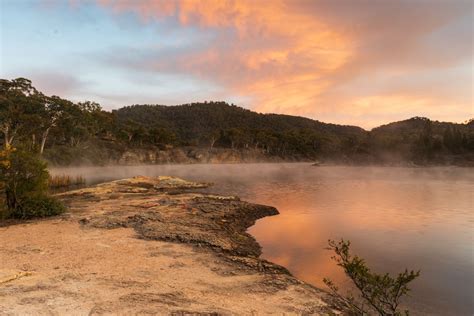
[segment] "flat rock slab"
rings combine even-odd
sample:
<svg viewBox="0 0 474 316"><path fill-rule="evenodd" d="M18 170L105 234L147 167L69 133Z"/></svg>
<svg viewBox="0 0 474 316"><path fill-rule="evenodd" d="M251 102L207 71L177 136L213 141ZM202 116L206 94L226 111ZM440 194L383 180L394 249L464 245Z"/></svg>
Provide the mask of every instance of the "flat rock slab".
<svg viewBox="0 0 474 316"><path fill-rule="evenodd" d="M121 227L127 227L134 228L139 237L145 239L180 242L209 247L229 255L250 256L257 257L261 254L260 247L253 237L246 232L247 228L253 225L257 219L267 216L279 214L277 210L272 207L245 202L236 197L228 197L196 193L196 189L209 187L206 183L189 182L178 178L168 177L149 178L140 176L133 178L106 183L93 187L64 193L59 195L67 203L73 214L75 209L80 209L81 217L79 221L84 227L105 228L109 229Z"/></svg>
<svg viewBox="0 0 474 316"><path fill-rule="evenodd" d="M259 218L279 214L275 208L242 201L238 198L212 195L196 192L210 184L192 182L170 177L135 177L59 194L70 210L64 215L51 219L0 227L0 280L7 280L0 284L0 314L13 315L36 314L66 314L83 315L106 314L207 315L264 314L312 314L325 315L338 313L332 306L330 297L324 292L294 278L285 268L259 258L260 246L245 230Z"/></svg>

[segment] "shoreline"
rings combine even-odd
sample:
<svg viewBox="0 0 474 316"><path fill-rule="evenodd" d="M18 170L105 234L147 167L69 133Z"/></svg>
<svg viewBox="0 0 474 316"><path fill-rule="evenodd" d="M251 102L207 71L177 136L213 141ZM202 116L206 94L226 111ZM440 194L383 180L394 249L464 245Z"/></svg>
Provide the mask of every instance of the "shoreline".
<svg viewBox="0 0 474 316"><path fill-rule="evenodd" d="M181 163L177 162L161 163L147 163L125 164L90 164L68 165L59 165L48 162L48 169L54 169L83 168L96 168L119 167L132 167L155 166L188 166L211 165L249 165L270 164L274 165L289 164L306 164L312 167L376 167L399 168L474 168L474 163L458 164L422 164L404 163L392 164L384 163L376 164L378 163L368 164L346 163L327 163L315 164L314 160L288 161L283 160L281 161L255 161L247 162L249 161L235 162L191 162Z"/></svg>
<svg viewBox="0 0 474 316"><path fill-rule="evenodd" d="M207 188L209 184L192 182L170 177L149 178L137 177L100 184L96 186L57 194L68 205L68 212L57 218L0 227L0 237L7 242L0 249L7 258L4 269L29 274L0 284L0 297L8 293L6 302L0 302L0 307L11 314L65 312L70 308L81 311L80 314L104 314L118 312L136 313L147 307L150 313L180 315L223 315L239 313L287 313L324 315L338 313L335 303L327 293L293 277L286 268L260 258L261 250L255 239L246 231L257 219L278 214L276 208L244 202L234 196L222 196L200 193L198 189ZM72 265L67 271L76 275L75 279L65 284L57 281L63 271L62 266L46 268L34 257L48 251L47 247L58 244L57 252L41 258L46 263L57 258L66 266ZM18 252L13 239L22 237L27 229L32 236L41 235L39 242L34 238L24 245L37 250ZM61 238L75 245L70 257L65 256L65 247L50 230L62 230ZM53 293L59 289L81 299L65 303L70 297L55 299ZM33 293L42 298L27 304L21 304L24 299L30 300ZM125 277L131 285L125 288L116 285ZM118 270L125 264L130 267L125 271L114 271L116 266ZM114 280L114 284L100 282L105 278ZM112 256L102 257L103 251L112 252ZM31 262L30 267L22 267L21 262ZM49 283L54 289L38 285ZM36 290L25 291L27 284ZM87 295L91 292L97 293L93 298ZM94 236L94 243L89 243L90 236ZM70 283L78 289L72 291ZM173 291L163 289L172 286ZM11 259L8 253L16 254Z"/></svg>
<svg viewBox="0 0 474 316"><path fill-rule="evenodd" d="M131 166L151 164L156 165L183 164L231 164L254 163L315 163L328 166L375 166L436 167L449 166L474 167L474 156L469 154L461 155L441 155L428 158L412 158L408 156L392 155L338 154L310 155L288 154L270 154L261 149L251 148L242 148L236 149L220 147L209 148L205 147L182 146L165 149L161 149L157 147L145 148L138 147L126 148L117 152L110 152L104 151L103 146L96 149L102 154L95 156L85 156L81 153L77 153L68 159L62 159L56 154L45 151L44 159L53 167L110 165Z"/></svg>

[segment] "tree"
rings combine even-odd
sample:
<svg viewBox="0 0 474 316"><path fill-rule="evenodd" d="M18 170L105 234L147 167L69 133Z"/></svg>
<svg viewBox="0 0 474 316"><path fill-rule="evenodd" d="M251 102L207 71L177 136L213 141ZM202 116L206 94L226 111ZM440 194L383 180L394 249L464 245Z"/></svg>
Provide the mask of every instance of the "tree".
<svg viewBox="0 0 474 316"><path fill-rule="evenodd" d="M206 138L208 139L210 147L209 148L210 152L213 149L216 142L219 138L220 136L220 132L217 130L213 130L208 133Z"/></svg>
<svg viewBox="0 0 474 316"><path fill-rule="evenodd" d="M231 128L224 131L225 140L226 139L230 144L232 149L233 149L239 146L244 138L244 134L243 133L240 129L235 128Z"/></svg>
<svg viewBox="0 0 474 316"><path fill-rule="evenodd" d="M39 152L41 156L42 152L43 153L47 138L51 129L57 125L58 121L61 117L65 111L67 106L72 103L57 96L48 97L41 94L42 104L39 115L41 119L40 123L41 133L41 140Z"/></svg>
<svg viewBox="0 0 474 316"><path fill-rule="evenodd" d="M38 100L36 97L38 94L37 90L32 86L30 80L22 78L18 78L10 81L2 79L0 81L0 129L4 137L4 147L6 148L12 145L14 140L19 136L22 128L30 126L28 123L31 116L32 116L34 105Z"/></svg>
<svg viewBox="0 0 474 316"><path fill-rule="evenodd" d="M352 315L370 315L370 311L375 311L378 315L385 316L408 315L408 311L400 312L399 307L401 298L409 292L408 284L419 276L420 272L411 271L405 270L396 277L392 277L387 273L382 275L372 272L367 266L364 259L357 256L353 256L350 252L350 242L342 240L338 242L328 240L329 250L333 250L336 255L332 257L337 263L337 265L343 268L345 273L351 280L360 293L360 300L355 299L351 294L344 296L340 294L337 286L330 280L326 278L322 281L328 286L332 293L349 311Z"/></svg>
<svg viewBox="0 0 474 316"><path fill-rule="evenodd" d="M0 152L0 181L5 197L5 203L10 217L25 219L35 217L40 217L54 215L58 214L64 211L63 205L55 199L48 195L48 179L49 175L45 163L40 160L36 153L27 151L22 149L17 149L9 146Z"/></svg>
<svg viewBox="0 0 474 316"><path fill-rule="evenodd" d="M153 127L148 130L148 132L149 136L147 141L152 144L157 145L169 145L173 144L176 140L176 138L175 134L168 130L164 128L160 127Z"/></svg>
<svg viewBox="0 0 474 316"><path fill-rule="evenodd" d="M105 115L101 109L99 104L87 101L78 103L76 104L69 101L54 97L55 104L57 104L58 113L59 118L53 124L56 130L55 136L71 147L77 147L83 142L91 138L97 137L100 134L106 134L103 128L111 130L113 127L113 115Z"/></svg>

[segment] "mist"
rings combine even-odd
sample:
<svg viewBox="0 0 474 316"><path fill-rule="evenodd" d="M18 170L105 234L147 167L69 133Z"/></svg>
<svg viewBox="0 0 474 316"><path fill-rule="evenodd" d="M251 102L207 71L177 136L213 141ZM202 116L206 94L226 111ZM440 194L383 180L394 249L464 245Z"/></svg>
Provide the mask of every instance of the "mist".
<svg viewBox="0 0 474 316"><path fill-rule="evenodd" d="M213 182L218 185L243 182L248 186L252 183L270 181L293 182L297 183L301 180L317 182L321 176L337 179L360 177L367 179L384 179L388 181L403 181L408 176L413 181L422 181L426 178L433 180L444 180L448 178L456 178L462 176L474 182L474 173L472 169L459 167L437 167L427 168L405 167L396 166L392 167L364 166L355 167L350 165L314 166L310 163L257 163L235 164L177 164L124 166L120 165L96 166L54 167L48 168L52 175L60 175L81 176L85 178L88 185L137 176L173 176L195 181ZM416 174L424 177L412 177Z"/></svg>
<svg viewBox="0 0 474 316"><path fill-rule="evenodd" d="M330 258L331 254L324 250L327 240L343 238L352 240L355 252L367 259L371 267L377 270L394 273L407 268L419 269L423 272L418 283L414 283L414 290L408 304L415 313L444 314L455 311L462 315L473 309L469 296L473 289L474 279L471 268L474 263L470 252L472 236L472 186L474 182L474 169L458 167L409 168L405 167L386 167L314 166L310 163L256 163L252 164L203 164L122 166L54 168L50 170L53 175L83 176L90 185L102 182L142 175L147 176L165 175L179 177L189 180L215 183L206 192L227 195L235 195L250 202L274 206L279 210L280 215L259 220L249 231L263 247L263 257L286 267L297 277L323 288L322 279L328 277L346 285L344 275Z"/></svg>

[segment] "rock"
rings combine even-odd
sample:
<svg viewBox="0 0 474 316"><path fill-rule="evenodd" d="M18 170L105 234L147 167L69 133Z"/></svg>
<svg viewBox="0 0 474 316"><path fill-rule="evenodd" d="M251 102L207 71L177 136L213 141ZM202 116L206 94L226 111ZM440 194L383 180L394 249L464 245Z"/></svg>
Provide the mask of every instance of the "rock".
<svg viewBox="0 0 474 316"><path fill-rule="evenodd" d="M279 214L275 208L241 201L238 197L210 195L198 192L210 184L188 181L171 177L148 178L141 176L107 183L56 195L68 205L68 212L60 217L60 221L53 219L35 221L28 225L16 225L0 228L2 268L0 272L0 310L7 315L38 314L96 314L223 315L256 314L334 315L338 310L326 293L293 277L285 268L260 258L260 246L245 230L259 218ZM31 277L17 272L36 271Z"/></svg>
<svg viewBox="0 0 474 316"><path fill-rule="evenodd" d="M73 207L77 204L84 208L84 200L90 200L92 196L98 203L91 205L89 215L79 220L82 225L100 228L132 227L141 238L147 239L173 241L204 246L229 255L258 257L261 252L260 247L253 237L246 232L247 228L253 225L257 219L267 216L277 215L278 211L273 207L248 203L233 196L220 196L195 193L190 193L190 190L205 188L211 184L206 183L190 182L179 178L162 176L155 178L139 176L132 178L105 183L94 187L69 192L58 195ZM101 213L93 212L97 209L102 209ZM113 203L111 203L109 196L113 196Z"/></svg>
<svg viewBox="0 0 474 316"><path fill-rule="evenodd" d="M118 158L113 161L103 163L116 163L122 165L132 165L148 163L153 164L158 164L179 163L183 164L200 163L231 163L254 162L268 162L291 161L296 159L290 158L285 159L273 156L269 156L266 152L261 149L249 148L229 149L231 148L213 148L213 149L197 147L187 147L157 149L135 149L132 151L127 150L120 154Z"/></svg>

